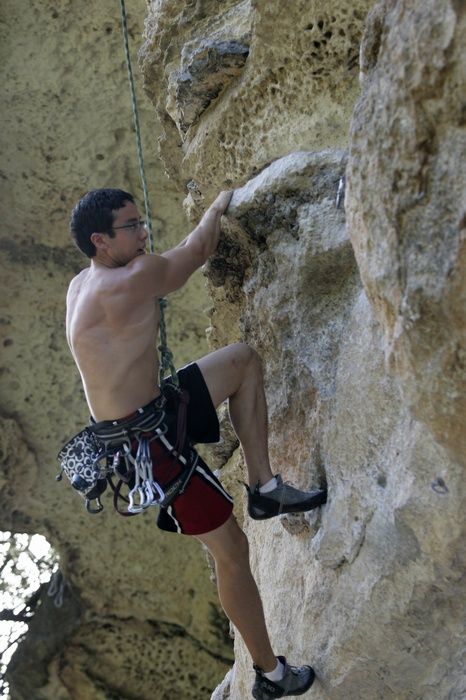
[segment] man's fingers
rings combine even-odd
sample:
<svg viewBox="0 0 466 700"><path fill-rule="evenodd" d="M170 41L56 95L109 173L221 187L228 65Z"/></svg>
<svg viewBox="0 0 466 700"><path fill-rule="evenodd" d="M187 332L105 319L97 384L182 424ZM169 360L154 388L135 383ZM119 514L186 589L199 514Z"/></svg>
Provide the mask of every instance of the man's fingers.
<svg viewBox="0 0 466 700"><path fill-rule="evenodd" d="M211 208L216 210L223 214L225 213L231 200L234 190L227 190L225 191L221 191L218 195L214 202L212 203Z"/></svg>
<svg viewBox="0 0 466 700"><path fill-rule="evenodd" d="M234 190L228 190L220 192L220 196L222 197L222 203L224 207L224 212L225 214L227 210L233 195Z"/></svg>

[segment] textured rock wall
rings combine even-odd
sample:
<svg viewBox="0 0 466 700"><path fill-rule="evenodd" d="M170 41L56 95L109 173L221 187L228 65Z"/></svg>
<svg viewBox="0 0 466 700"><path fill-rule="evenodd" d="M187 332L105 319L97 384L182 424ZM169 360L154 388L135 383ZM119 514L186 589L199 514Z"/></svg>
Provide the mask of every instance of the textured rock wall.
<svg viewBox="0 0 466 700"><path fill-rule="evenodd" d="M464 28L464 5L444 2L410 8L409 4L389 3L372 14L362 49L363 87L365 91L354 113L351 128L350 190L348 200L349 230L363 281L375 313L383 325L388 354L394 362L407 400L415 415L425 422L453 457L464 464L466 449L464 422L466 411L464 336L466 323L465 289L464 285L466 245L465 194L465 113L464 92L466 69L461 33ZM407 62L402 60L403 51L410 49ZM374 181L378 184L377 195L371 185ZM379 146L370 147L373 139Z"/></svg>
<svg viewBox="0 0 466 700"><path fill-rule="evenodd" d="M348 119L357 91L357 71L359 47L365 15L372 3L368 0L353 2L337 1L325 4L317 1L288 3L286 12L280 2L225 1L183 2L177 0L169 2L150 2L146 28L147 39L141 53L147 92L153 101L163 129L161 154L173 178L182 185L193 179L204 194L214 192L222 182L243 182L273 159L304 146L318 150L330 143L336 147L346 144Z"/></svg>
<svg viewBox="0 0 466 700"><path fill-rule="evenodd" d="M330 500L321 512L257 524L245 519L237 479L244 476L241 455L228 435L212 459L237 497L236 512L250 536L252 565L262 592L274 647L294 662L311 661L319 676L308 696L318 699L459 700L466 692L460 661L464 588L464 499L462 495L465 325L464 65L465 8L459 0L345 0L277 1L152 0L147 3L145 39L140 56L146 91L154 105L142 113L151 155L157 141L172 182L157 192L159 233L182 227L173 212L183 196L193 222L220 187L238 186L218 251L206 269L212 298L210 340L214 346L244 338L263 354L270 412L272 466L302 485L328 483ZM85 188L115 183L115 173L125 173L121 184L138 191L123 62L115 6L105 2L85 14L64 0L53 3L2 3L6 117L3 130L2 284L8 307L2 315L4 361L1 379L3 528L44 533L58 550L69 586L64 610L54 613L46 597L27 641L12 665L13 698L61 699L154 698L204 698L221 678L231 658L224 625L197 549L190 541L159 536L149 516L123 525L107 510L91 522L64 486L59 492L49 480L56 445L85 420L82 395L63 341L63 297L67 280L81 264L65 238L68 209ZM236 666L213 697L248 699L253 671L242 643L235 638ZM182 318L180 339L193 313L185 296L170 317ZM190 355L203 351L197 324L189 327ZM346 206L335 207L338 184L346 169ZM136 39L136 16L146 8L134 2L130 25ZM154 180L160 181L154 155L148 157ZM132 665L134 644L145 651Z"/></svg>
<svg viewBox="0 0 466 700"><path fill-rule="evenodd" d="M238 493L237 511L250 538L252 563L262 594L274 646L295 661L310 661L319 675L309 698L460 700L466 692L461 660L464 553L464 499L461 476L464 465L465 221L464 4L450 0L389 0L380 3L318 2L256 2L150 2L141 59L146 86L162 125L161 153L175 181L188 192L186 207L194 218L214 191L229 183L241 187L234 195L219 248L207 269L212 298L210 339L215 346L243 338L257 348L264 358L269 404L272 466L303 485L328 483L329 503L318 513L255 524L242 515L243 497ZM252 673L246 650L238 636L235 641L236 665L212 697L242 700L250 696ZM244 472L240 454L225 455L224 480L231 487ZM346 169L346 206L336 208L338 184Z"/></svg>
<svg viewBox="0 0 466 700"><path fill-rule="evenodd" d="M134 192L141 203L141 195L117 0L82 5L65 0L4 0L0 10L2 82L0 269L2 308L1 314L0 437L2 506L0 528L46 535L58 553L67 585L64 611L55 610L45 594L31 633L14 658L9 670L12 698L28 700L106 700L110 698L153 698L155 686L160 698L207 696L231 663L231 646L205 560L195 542L160 536L154 524L155 513L129 523L113 514L109 499L102 517L85 515L82 501L64 484L55 484L57 449L87 421L87 414L79 379L66 346L64 331L65 292L69 279L88 263L71 244L67 228L69 213L77 198L90 188L115 185ZM140 89L140 108L147 170L158 246L169 246L185 236L188 226L181 207L182 196L165 177L156 153L157 128L151 107ZM208 304L201 276L169 306L170 338L179 364L206 352L204 307ZM140 45L145 7L143 0L127 0L129 27L137 84L137 49ZM140 651L134 663L135 644Z"/></svg>

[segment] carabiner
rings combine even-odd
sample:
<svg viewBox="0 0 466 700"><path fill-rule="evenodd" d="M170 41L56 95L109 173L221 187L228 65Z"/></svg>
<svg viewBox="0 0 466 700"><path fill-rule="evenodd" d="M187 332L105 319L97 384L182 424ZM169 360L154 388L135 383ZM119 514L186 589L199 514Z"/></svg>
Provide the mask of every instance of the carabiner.
<svg viewBox="0 0 466 700"><path fill-rule="evenodd" d="M89 513L94 514L100 513L103 509L103 506L101 502L99 497L96 498L91 500L95 500L97 504L95 508L91 507L91 502L90 498L85 500L85 505L86 509Z"/></svg>
<svg viewBox="0 0 466 700"><path fill-rule="evenodd" d="M157 494L158 495L155 495L153 500L153 504L156 505L162 502L165 498L165 493L163 489L158 483L157 481L153 480L152 480L151 484L152 488L156 490Z"/></svg>
<svg viewBox="0 0 466 700"><path fill-rule="evenodd" d="M145 507L145 500L143 488L139 486L135 486L128 494L129 503L128 508L128 512L135 513L139 513L143 511ZM139 496L139 503L135 503L136 496Z"/></svg>

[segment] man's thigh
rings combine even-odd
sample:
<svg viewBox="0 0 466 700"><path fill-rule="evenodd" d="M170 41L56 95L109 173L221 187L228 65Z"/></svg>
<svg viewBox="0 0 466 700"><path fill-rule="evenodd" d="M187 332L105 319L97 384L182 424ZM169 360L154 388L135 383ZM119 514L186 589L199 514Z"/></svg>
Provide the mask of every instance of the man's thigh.
<svg viewBox="0 0 466 700"><path fill-rule="evenodd" d="M255 353L249 346L243 343L236 343L211 353L196 362L201 371L209 391L213 403L216 408L229 397L236 393L245 377L247 367Z"/></svg>
<svg viewBox="0 0 466 700"><path fill-rule="evenodd" d="M238 524L233 514L231 514L227 521L215 530L200 535L196 535L196 539L202 542L209 550L216 561L220 561L224 559L234 561L239 559L244 547L244 553L247 557L247 550L248 548L246 536Z"/></svg>

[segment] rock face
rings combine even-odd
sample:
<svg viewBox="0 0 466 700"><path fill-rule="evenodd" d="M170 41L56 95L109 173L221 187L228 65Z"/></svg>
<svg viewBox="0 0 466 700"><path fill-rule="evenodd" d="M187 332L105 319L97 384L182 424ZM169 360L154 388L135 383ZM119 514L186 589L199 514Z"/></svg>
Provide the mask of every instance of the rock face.
<svg viewBox="0 0 466 700"><path fill-rule="evenodd" d="M465 365L465 189L464 44L466 13L462 4L448 0L389 0L379 3L288 3L270 2L186 3L151 1L141 59L147 87L163 128L161 154L178 184L189 183L186 207L195 216L214 190L231 183L237 187L218 249L207 267L212 299L210 339L215 346L243 338L255 347L264 359L270 417L270 443L273 468L303 485L328 483L330 500L321 512L261 524L242 519L251 543L251 557L275 648L295 662L311 661L319 677L308 697L348 700L366 698L433 700L464 697L466 686L460 663L462 623L464 552L464 499L461 476L464 465ZM210 85L211 62L188 85L181 76L209 40L250 46L247 59L234 75L215 62L217 93L207 90L200 101L199 86ZM238 634L235 641L236 666L212 697L240 700L250 696L251 662ZM225 481L244 476L239 454L225 465ZM337 205L346 173L346 204ZM183 115L196 114L188 124Z"/></svg>
<svg viewBox="0 0 466 700"><path fill-rule="evenodd" d="M1 51L4 79L2 83L1 182L2 192L0 273L2 296L1 331L2 355L0 379L1 529L44 534L58 553L67 585L63 608L56 611L45 593L28 637L13 658L8 674L12 700L106 700L110 698L153 698L156 687L160 698L208 696L232 662L231 640L199 544L178 538L161 537L154 524L155 512L129 524L113 513L109 497L102 517L86 515L81 501L65 483L57 484L54 479L58 469L56 454L62 443L82 427L88 418L78 375L67 348L64 333L65 293L71 277L89 263L73 247L68 232L69 210L87 189L114 185L133 192L142 203L119 14L118 2L106 0L85 9L67 0L20 2L2 2ZM182 196L164 176L155 148L157 133L152 108L139 89L139 106L157 249L174 245L186 235L188 227L181 206ZM168 308L170 343L178 364L207 353L204 281L200 275ZM137 57L146 6L143 0L126 0L129 30L137 84Z"/></svg>
<svg viewBox="0 0 466 700"><path fill-rule="evenodd" d="M336 147L347 145L348 120L357 92L357 72L359 48L366 13L373 3L369 0L321 2L292 1L285 9L280 1L264 2L260 0L187 2L173 0L149 3L145 43L141 51L141 60L147 92L153 102L163 128L161 155L172 177L183 187L188 179L197 182L205 196L211 197L222 183L242 183L274 158L304 147L317 151L329 144ZM196 57L206 53L208 45L230 47L230 53L213 59L202 68ZM196 80L186 84L185 75L191 65L198 67ZM214 97L210 88L213 73L216 86L222 90ZM184 115L188 112L198 117L188 127ZM204 86L203 112L200 109L199 86Z"/></svg>
<svg viewBox="0 0 466 700"><path fill-rule="evenodd" d="M244 339L262 354L265 369L273 469L303 486L328 484L329 502L318 512L257 523L245 518L237 480L245 478L241 454L229 434L211 459L237 500L237 514L250 538L252 567L262 594L273 646L293 663L312 663L318 678L308 696L320 700L459 700L466 695L466 683L461 664L465 505L463 496L466 332L465 63L466 9L459 0L333 0L326 2L263 0L149 0L140 64L158 124L149 132L172 179L172 201L186 194L185 207L193 222L221 187L236 186L218 250L205 267L211 299L209 339L213 347ZM33 643L45 623L38 617L21 662L12 668L13 698L61 699L154 698L154 668L185 667L195 658L194 676L167 675L158 698L207 698L216 681L215 700L246 700L253 680L250 659L238 634L235 638L235 666L222 680L231 660L224 624L194 543L159 535L149 517L130 522L131 535L107 510L93 523L73 505L71 494L60 495L42 479L41 466L51 462L51 424L63 439L84 417L77 381L61 339L62 308L52 300L64 294L63 267L71 274L76 262L65 244L56 255L39 235L31 256L26 233L4 237L5 285L13 294L4 346L10 362L3 375L2 428L3 528L44 532L59 550L71 588L66 608L56 624L68 632L62 648ZM37 649L34 693L24 683L31 646ZM134 645L145 650L141 676L131 666ZM33 214L45 223L49 212L43 195ZM18 365L35 369L34 380L26 383ZM16 191L22 170L11 168L15 178L8 192ZM24 218L24 231L34 230L32 217ZM24 311L34 288L33 313ZM176 572L176 579L162 576L162 569ZM36 370L41 348L47 356ZM50 385L58 398L50 403Z"/></svg>
<svg viewBox="0 0 466 700"><path fill-rule="evenodd" d="M464 421L466 413L465 330L466 326L465 269L466 244L465 153L465 105L460 96L465 84L466 74L461 33L464 28L464 12L456 3L441 2L411 8L409 4L388 3L371 14L362 48L363 84L364 94L357 106L351 123L351 154L348 174L350 186L348 198L349 230L364 285L375 313L383 326L388 355L394 363L407 401L414 415L425 423L454 459L465 464L466 444ZM408 64L401 58L408 45L410 54ZM378 59L372 57L374 41L378 44ZM383 27L378 26L383 11Z"/></svg>

